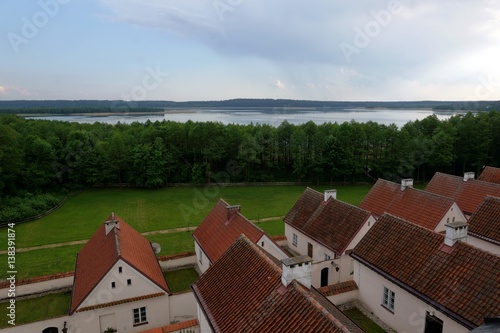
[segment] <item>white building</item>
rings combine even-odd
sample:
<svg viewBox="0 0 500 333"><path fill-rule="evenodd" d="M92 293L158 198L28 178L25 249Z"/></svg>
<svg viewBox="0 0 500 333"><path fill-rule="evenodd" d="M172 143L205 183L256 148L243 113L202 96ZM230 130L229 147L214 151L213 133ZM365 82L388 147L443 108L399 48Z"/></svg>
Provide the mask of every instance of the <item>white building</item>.
<svg viewBox="0 0 500 333"><path fill-rule="evenodd" d="M352 205L343 202L336 199L336 190L328 190L323 194L308 187L284 218L285 224L285 232L288 247L300 255L307 255L313 259L312 272L312 284L316 287L322 287L351 280L353 271L352 260L347 254L361 239L375 222L375 219L370 212Z"/></svg>
<svg viewBox="0 0 500 333"><path fill-rule="evenodd" d="M359 301L371 312L398 332L419 333L437 332L450 333L465 333L483 324L483 317L496 317L500 315L500 257L472 246L463 241L467 236L467 223L459 222L447 224L446 236L388 214L384 214L350 254L355 259L354 270L354 280L358 286Z"/></svg>

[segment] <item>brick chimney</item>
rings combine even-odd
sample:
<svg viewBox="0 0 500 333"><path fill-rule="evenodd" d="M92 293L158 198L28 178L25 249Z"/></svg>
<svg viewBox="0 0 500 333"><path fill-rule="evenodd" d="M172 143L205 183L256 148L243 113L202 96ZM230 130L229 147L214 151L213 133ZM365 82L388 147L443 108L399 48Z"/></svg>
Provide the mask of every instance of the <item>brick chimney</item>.
<svg viewBox="0 0 500 333"><path fill-rule="evenodd" d="M475 173L473 172L465 172L464 174L463 181L466 182L469 180L471 180L475 179Z"/></svg>
<svg viewBox="0 0 500 333"><path fill-rule="evenodd" d="M409 178L407 179L401 179L401 191L403 191L407 188L413 188L413 179Z"/></svg>
<svg viewBox="0 0 500 333"><path fill-rule="evenodd" d="M468 228L469 224L464 222L452 222L454 223L449 223L445 224L446 228L445 238L444 243L450 247L454 245L457 241L464 241L464 243L467 239Z"/></svg>
<svg viewBox="0 0 500 333"><path fill-rule="evenodd" d="M337 195L337 190L333 189L329 190L325 190L324 193L324 202L326 202L331 196L334 199L336 199Z"/></svg>
<svg viewBox="0 0 500 333"><path fill-rule="evenodd" d="M115 216L114 211L109 218L105 222L105 233L107 236L109 232L115 227L119 229L119 221L115 219Z"/></svg>
<svg viewBox="0 0 500 333"><path fill-rule="evenodd" d="M282 259L282 282L285 287L289 285L293 280L296 280L302 284L307 288L311 289L311 284L312 276L311 269L312 259L308 256L304 256L295 257Z"/></svg>

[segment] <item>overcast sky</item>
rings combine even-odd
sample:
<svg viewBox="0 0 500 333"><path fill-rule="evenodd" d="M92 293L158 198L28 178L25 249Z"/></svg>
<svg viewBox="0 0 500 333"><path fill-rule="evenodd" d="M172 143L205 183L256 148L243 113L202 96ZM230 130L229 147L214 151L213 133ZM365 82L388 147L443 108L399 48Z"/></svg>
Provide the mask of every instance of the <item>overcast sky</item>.
<svg viewBox="0 0 500 333"><path fill-rule="evenodd" d="M500 100L500 0L403 0L397 1L279 0L0 0L0 99L115 99L138 100L217 100L235 98L280 98L326 100Z"/></svg>

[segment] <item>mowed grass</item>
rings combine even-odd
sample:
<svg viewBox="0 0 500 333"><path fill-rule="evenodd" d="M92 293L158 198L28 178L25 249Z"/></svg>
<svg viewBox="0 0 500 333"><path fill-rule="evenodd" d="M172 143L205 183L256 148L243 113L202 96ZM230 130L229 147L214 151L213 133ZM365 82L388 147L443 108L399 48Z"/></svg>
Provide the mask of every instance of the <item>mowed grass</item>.
<svg viewBox="0 0 500 333"><path fill-rule="evenodd" d="M188 269L175 270L171 271L167 271L163 273L167 282L171 292L182 292L190 290L190 286L198 279L198 275L194 268L186 268Z"/></svg>
<svg viewBox="0 0 500 333"><path fill-rule="evenodd" d="M157 190L123 189L90 189L71 198L60 208L44 218L15 226L17 247L26 247L88 239L113 211L140 232L195 226L199 224L220 198L233 205L241 205L241 213L250 219L255 219L284 216L304 191L305 186L276 186L216 187L207 188L169 188ZM371 186L338 186L338 199L357 205L369 190ZM7 231L4 227L0 232L0 241L6 241ZM329 186L313 186L319 192L332 187Z"/></svg>
<svg viewBox="0 0 500 333"><path fill-rule="evenodd" d="M16 263L17 279L19 280L34 277L72 271L75 269L75 265L76 255L83 245L71 245L73 246L68 246L22 252L16 253ZM7 262L7 254L2 254L0 257L0 262ZM6 271L0 271L0 279L6 279L7 275Z"/></svg>
<svg viewBox="0 0 500 333"><path fill-rule="evenodd" d="M343 312L349 317L357 324L363 328L366 332L373 333L385 333L387 332L369 318L362 313L358 308L352 308Z"/></svg>
<svg viewBox="0 0 500 333"><path fill-rule="evenodd" d="M283 220L279 219L275 219L277 220L273 220L261 222L256 222L255 224L270 236L273 236L284 235L284 228L285 226Z"/></svg>
<svg viewBox="0 0 500 333"><path fill-rule="evenodd" d="M52 294L30 299L16 301L16 317L15 324L19 325L28 323L66 315L69 308L71 296L71 292L67 292L63 293ZM0 322L0 328L11 327L8 323L9 317L6 316L7 312L6 306L9 305L6 303L0 303L0 307L2 308Z"/></svg>

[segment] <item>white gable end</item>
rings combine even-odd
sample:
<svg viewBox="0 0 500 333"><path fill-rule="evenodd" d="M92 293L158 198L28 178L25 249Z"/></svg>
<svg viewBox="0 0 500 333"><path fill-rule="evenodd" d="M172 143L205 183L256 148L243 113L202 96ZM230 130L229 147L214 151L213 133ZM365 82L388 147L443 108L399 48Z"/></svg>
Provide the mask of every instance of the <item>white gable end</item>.
<svg viewBox="0 0 500 333"><path fill-rule="evenodd" d="M111 269L86 298L78 308L82 308L95 305L108 303L137 297L159 293L167 293L141 273L127 263L120 259L115 264Z"/></svg>

